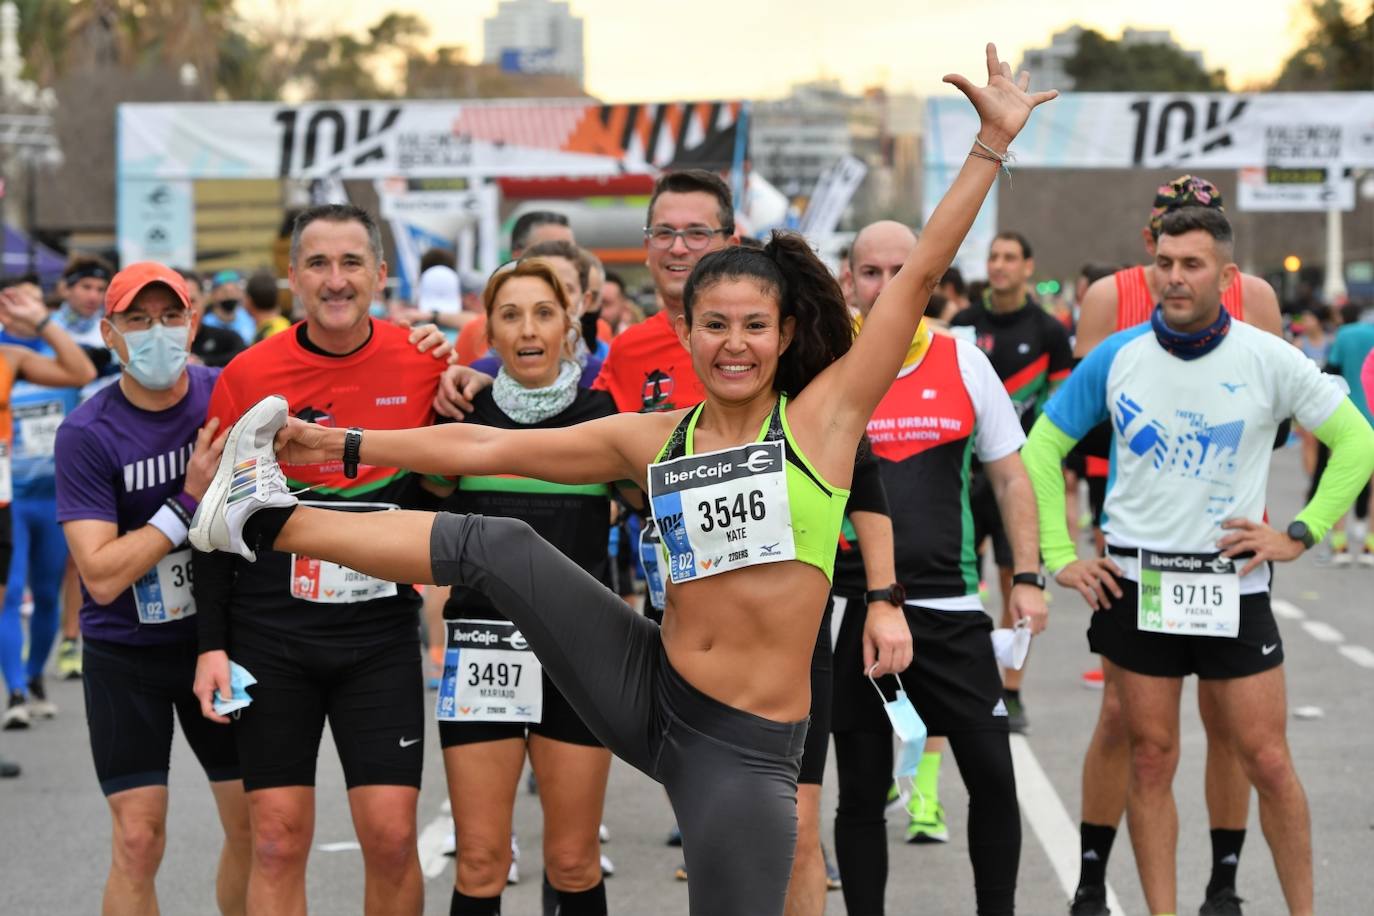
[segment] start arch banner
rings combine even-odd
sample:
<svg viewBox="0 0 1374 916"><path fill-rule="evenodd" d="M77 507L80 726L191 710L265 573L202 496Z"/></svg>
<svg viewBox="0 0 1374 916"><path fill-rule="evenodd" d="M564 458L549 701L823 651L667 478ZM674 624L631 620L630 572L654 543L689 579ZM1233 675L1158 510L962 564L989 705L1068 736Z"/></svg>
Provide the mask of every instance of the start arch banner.
<svg viewBox="0 0 1374 916"><path fill-rule="evenodd" d="M1036 110L1013 146L1012 170L1037 168L1086 169L1176 168L1196 172L1262 167L1323 168L1338 176L1347 168L1374 167L1374 92L1325 93L1067 93ZM979 125L977 114L963 96L929 98L924 145L923 209L926 220L949 187L968 154ZM967 278L984 278L986 254L997 224L995 187L954 261Z"/></svg>

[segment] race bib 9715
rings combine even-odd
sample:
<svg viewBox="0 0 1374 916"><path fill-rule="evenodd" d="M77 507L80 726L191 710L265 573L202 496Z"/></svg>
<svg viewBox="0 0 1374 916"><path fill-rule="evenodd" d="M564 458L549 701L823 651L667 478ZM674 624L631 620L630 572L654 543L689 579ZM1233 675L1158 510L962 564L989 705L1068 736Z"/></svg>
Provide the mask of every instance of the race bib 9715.
<svg viewBox="0 0 1374 916"><path fill-rule="evenodd" d="M1238 637L1240 621L1240 600L1239 578L1234 561L1216 554L1170 553L1140 550L1138 630L1164 634L1234 638Z"/></svg>
<svg viewBox="0 0 1374 916"><path fill-rule="evenodd" d="M770 440L650 465L648 477L652 510L667 559L669 578L675 584L753 565L795 559L795 553L786 478L784 442Z"/></svg>

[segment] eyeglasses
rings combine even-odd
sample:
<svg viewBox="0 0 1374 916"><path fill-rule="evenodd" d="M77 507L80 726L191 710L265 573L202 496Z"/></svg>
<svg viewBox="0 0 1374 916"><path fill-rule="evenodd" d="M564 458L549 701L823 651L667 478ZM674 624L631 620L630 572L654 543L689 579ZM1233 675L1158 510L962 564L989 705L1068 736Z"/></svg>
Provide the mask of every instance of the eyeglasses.
<svg viewBox="0 0 1374 916"><path fill-rule="evenodd" d="M187 325L191 314L185 310L170 310L162 313L160 317L156 319L152 316L145 313L128 314L123 312L118 316L124 329L130 331L143 331L150 330L154 323L159 323L165 327L172 328L179 328Z"/></svg>
<svg viewBox="0 0 1374 916"><path fill-rule="evenodd" d="M681 238L685 246L690 250L698 251L705 249L716 235L728 235L730 230L704 227L691 227L677 231L667 226L653 226L644 228L644 236L652 248L663 250L671 249L677 238Z"/></svg>

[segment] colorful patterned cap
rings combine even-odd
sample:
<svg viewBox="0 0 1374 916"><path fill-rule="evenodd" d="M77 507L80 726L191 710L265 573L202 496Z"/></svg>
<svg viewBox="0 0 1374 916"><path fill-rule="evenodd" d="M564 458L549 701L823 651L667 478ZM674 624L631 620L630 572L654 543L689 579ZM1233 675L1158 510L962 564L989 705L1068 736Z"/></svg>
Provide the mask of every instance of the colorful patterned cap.
<svg viewBox="0 0 1374 916"><path fill-rule="evenodd" d="M1213 183L1203 178L1189 175L1184 175L1158 188L1150 214L1149 227L1153 238L1158 239L1161 229L1162 218L1165 214L1184 207L1195 206L1215 209L1224 212L1222 194Z"/></svg>

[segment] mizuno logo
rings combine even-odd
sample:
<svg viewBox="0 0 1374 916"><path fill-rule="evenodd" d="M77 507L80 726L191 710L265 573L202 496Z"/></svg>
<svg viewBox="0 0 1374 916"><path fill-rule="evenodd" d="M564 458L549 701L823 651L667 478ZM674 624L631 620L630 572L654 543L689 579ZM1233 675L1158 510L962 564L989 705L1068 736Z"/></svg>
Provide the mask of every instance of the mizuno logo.
<svg viewBox="0 0 1374 916"><path fill-rule="evenodd" d="M1241 388L1247 387L1247 383L1234 383L1220 382L1220 385L1224 388L1231 394L1235 394Z"/></svg>
<svg viewBox="0 0 1374 916"><path fill-rule="evenodd" d="M776 542L772 544L760 545L760 557L770 557L779 555L780 551L778 549L780 542Z"/></svg>
<svg viewBox="0 0 1374 916"><path fill-rule="evenodd" d="M1262 646L1262 654L1266 656L1270 654L1278 648L1278 644L1274 644L1270 645L1266 645Z"/></svg>
<svg viewBox="0 0 1374 916"><path fill-rule="evenodd" d="M408 748L420 742L422 738L409 739L409 740L403 738L399 739L400 748Z"/></svg>

